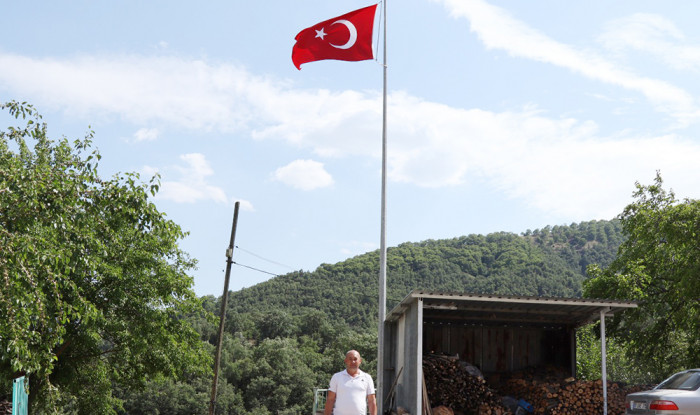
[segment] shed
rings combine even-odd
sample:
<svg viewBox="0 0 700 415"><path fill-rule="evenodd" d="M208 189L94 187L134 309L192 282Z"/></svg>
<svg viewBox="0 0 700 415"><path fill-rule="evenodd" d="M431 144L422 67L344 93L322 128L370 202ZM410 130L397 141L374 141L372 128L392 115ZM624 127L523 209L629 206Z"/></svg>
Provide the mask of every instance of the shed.
<svg viewBox="0 0 700 415"><path fill-rule="evenodd" d="M443 353L453 355L476 366L485 374L511 372L528 367L557 366L569 371L574 377L576 357L575 329L597 320L601 320L601 346L603 350L603 373L605 377L605 317L638 306L633 302L590 299L494 295L414 290L389 312L384 324L383 355L383 381L378 402L383 411L403 407L413 414L420 414L422 407L422 358L425 353ZM382 408L391 395L395 408ZM605 385L603 399L607 399Z"/></svg>

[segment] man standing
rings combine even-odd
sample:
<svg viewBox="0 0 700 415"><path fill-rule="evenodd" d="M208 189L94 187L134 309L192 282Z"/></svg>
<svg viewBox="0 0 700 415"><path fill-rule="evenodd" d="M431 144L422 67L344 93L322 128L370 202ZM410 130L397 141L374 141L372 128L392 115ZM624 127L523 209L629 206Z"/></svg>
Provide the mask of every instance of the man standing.
<svg viewBox="0 0 700 415"><path fill-rule="evenodd" d="M344 361L346 370L337 373L332 376L324 410L324 415L366 415L366 409L369 408L370 415L377 415L377 409L375 391L373 380L371 376L365 372L361 371L359 367L362 361L360 354L355 349L347 352Z"/></svg>

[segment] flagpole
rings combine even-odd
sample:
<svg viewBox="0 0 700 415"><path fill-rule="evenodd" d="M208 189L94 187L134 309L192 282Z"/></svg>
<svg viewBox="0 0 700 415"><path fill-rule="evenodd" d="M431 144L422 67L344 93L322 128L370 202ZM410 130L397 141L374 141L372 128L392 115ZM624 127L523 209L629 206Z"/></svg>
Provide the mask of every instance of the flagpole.
<svg viewBox="0 0 700 415"><path fill-rule="evenodd" d="M387 262L386 233L386 187L387 165L387 46L387 32L386 28L387 16L387 0L382 0L383 10L383 101L382 134L382 162L381 185L381 209L380 252L379 288L378 311L378 342L377 365L377 402L378 414L381 415L385 412L383 406L384 400L384 323L386 316L386 266Z"/></svg>

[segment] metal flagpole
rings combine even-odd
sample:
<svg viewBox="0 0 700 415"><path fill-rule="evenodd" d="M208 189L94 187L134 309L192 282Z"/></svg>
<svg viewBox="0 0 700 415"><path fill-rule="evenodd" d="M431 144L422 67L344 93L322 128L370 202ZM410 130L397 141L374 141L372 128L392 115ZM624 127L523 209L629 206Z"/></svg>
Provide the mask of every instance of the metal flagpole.
<svg viewBox="0 0 700 415"><path fill-rule="evenodd" d="M386 244L386 189L387 155L387 40L386 31L387 13L387 0L383 0L383 110L382 137L381 211L380 254L379 288L378 310L378 342L377 365L377 406L379 415L384 414L383 404L384 398L383 394L384 388L384 323L386 316L386 255L387 251Z"/></svg>

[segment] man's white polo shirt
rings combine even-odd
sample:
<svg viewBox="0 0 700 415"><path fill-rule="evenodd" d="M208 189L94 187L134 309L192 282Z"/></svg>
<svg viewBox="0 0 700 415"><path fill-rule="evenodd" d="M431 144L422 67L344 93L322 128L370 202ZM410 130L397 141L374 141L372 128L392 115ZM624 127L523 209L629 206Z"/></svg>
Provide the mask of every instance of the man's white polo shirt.
<svg viewBox="0 0 700 415"><path fill-rule="evenodd" d="M358 369L358 372L354 378L346 370L337 373L332 376L330 383L329 390L336 393L336 398L333 413L333 415L365 415L367 411L367 396L375 394L375 390L372 377L368 374Z"/></svg>

